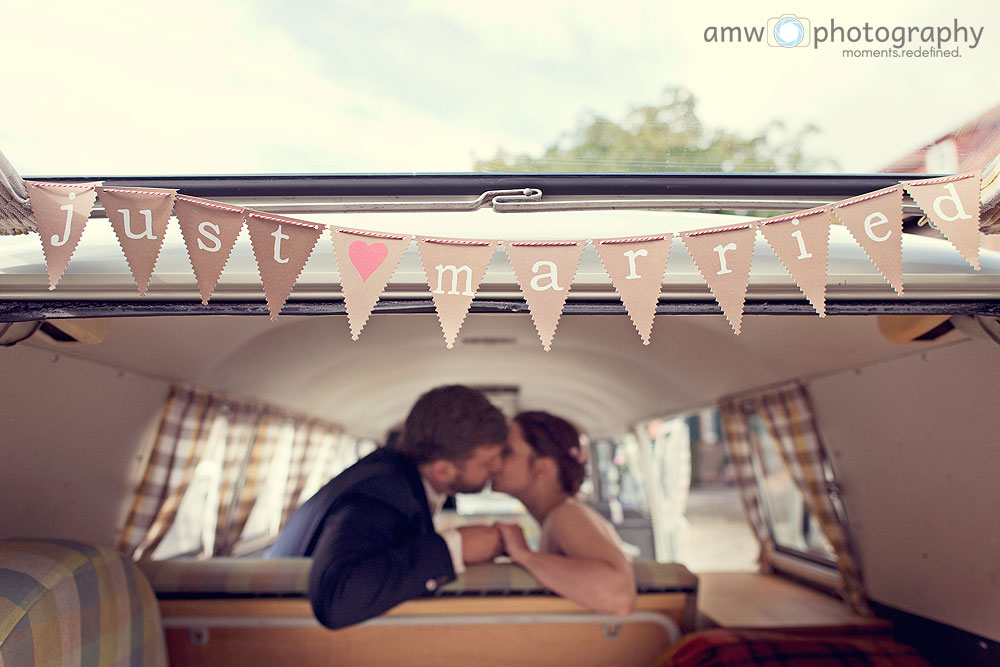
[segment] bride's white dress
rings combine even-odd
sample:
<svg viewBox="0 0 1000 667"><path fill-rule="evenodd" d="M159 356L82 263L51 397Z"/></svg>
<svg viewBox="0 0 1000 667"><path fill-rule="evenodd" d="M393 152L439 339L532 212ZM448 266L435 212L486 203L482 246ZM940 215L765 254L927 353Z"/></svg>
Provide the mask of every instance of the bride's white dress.
<svg viewBox="0 0 1000 667"><path fill-rule="evenodd" d="M584 515L600 532L604 534L628 556L631 550L622 541L610 522L609 522L595 510L577 498L569 497L560 505L549 512L541 526L541 536L539 544L539 552L564 555L558 546L558 541L555 534L553 517L557 509L561 509L566 505L571 505L575 511Z"/></svg>

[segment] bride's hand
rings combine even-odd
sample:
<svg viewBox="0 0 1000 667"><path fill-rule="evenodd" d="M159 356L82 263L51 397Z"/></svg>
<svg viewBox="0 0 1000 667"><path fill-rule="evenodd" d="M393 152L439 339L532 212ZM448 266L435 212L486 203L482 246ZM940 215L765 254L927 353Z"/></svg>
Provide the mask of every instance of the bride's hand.
<svg viewBox="0 0 1000 667"><path fill-rule="evenodd" d="M494 524L500 532L505 551L516 563L526 554L531 552L527 544L521 526L517 524L508 524L499 522Z"/></svg>

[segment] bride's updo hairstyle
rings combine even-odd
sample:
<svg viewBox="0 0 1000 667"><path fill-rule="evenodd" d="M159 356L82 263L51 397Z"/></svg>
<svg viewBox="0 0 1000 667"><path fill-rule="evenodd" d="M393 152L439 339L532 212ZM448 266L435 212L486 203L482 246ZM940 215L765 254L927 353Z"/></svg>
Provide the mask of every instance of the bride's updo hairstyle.
<svg viewBox="0 0 1000 667"><path fill-rule="evenodd" d="M558 466L560 484L565 492L571 495L576 495L586 475L584 463L586 459L580 444L580 433L573 425L564 419L543 411L528 411L517 414L514 419L520 428L525 440L538 456L552 458Z"/></svg>

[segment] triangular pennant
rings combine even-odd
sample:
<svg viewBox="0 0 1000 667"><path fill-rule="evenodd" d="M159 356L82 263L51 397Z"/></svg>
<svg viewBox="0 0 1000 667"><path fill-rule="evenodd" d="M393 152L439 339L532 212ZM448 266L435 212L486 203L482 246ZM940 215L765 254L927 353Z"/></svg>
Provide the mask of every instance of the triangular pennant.
<svg viewBox="0 0 1000 667"><path fill-rule="evenodd" d="M180 226L203 304L207 303L230 256L244 223L244 210L208 200L180 195L175 198L174 213Z"/></svg>
<svg viewBox="0 0 1000 667"><path fill-rule="evenodd" d="M37 223L47 267L50 290L54 289L64 272L80 241L96 199L96 188L100 186L100 182L76 184L48 183L25 181L31 203L32 213Z"/></svg>
<svg viewBox="0 0 1000 667"><path fill-rule="evenodd" d="M570 288L576 273L585 245L585 241L540 241L504 242L505 249L525 299L545 351L549 351Z"/></svg>
<svg viewBox="0 0 1000 667"><path fill-rule="evenodd" d="M980 235L979 230L980 208L980 172L951 177L903 182L908 193L936 226L962 255L970 265L979 270Z"/></svg>
<svg viewBox="0 0 1000 667"><path fill-rule="evenodd" d="M833 211L886 280L899 295L903 294L902 250L902 212L903 190L899 185L840 202L833 206Z"/></svg>
<svg viewBox="0 0 1000 667"><path fill-rule="evenodd" d="M749 276L756 232L754 224L744 224L725 228L684 232L682 238L691 256L736 334L740 333L744 304L749 282Z"/></svg>
<svg viewBox="0 0 1000 667"><path fill-rule="evenodd" d="M269 310L271 320L275 322L280 311L290 294L324 228L300 220L248 210L245 218Z"/></svg>
<svg viewBox="0 0 1000 667"><path fill-rule="evenodd" d="M497 241L486 240L433 239L417 237L418 247L425 273L448 349L452 348L480 283L493 256Z"/></svg>
<svg viewBox="0 0 1000 667"><path fill-rule="evenodd" d="M594 246L628 313L644 344L649 344L657 304L662 287L662 281L670 250L672 235L667 236L624 239L594 239Z"/></svg>
<svg viewBox="0 0 1000 667"><path fill-rule="evenodd" d="M334 249L337 259L341 282L352 339L357 340L382 292L390 279L403 254L409 246L412 236L395 236L358 230L337 229L331 231Z"/></svg>
<svg viewBox="0 0 1000 667"><path fill-rule="evenodd" d="M825 317L825 300L829 245L829 233L832 216L830 207L826 206L766 220L758 221L758 228L785 268L821 317Z"/></svg>
<svg viewBox="0 0 1000 667"><path fill-rule="evenodd" d="M98 197L111 223L137 286L140 295L145 296L162 246L176 191L167 189L99 187Z"/></svg>

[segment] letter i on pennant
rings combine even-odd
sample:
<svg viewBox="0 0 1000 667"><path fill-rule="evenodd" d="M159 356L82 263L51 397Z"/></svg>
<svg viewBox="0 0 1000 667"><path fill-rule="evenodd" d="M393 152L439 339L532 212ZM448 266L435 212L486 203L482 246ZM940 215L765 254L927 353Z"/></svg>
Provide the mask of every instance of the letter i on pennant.
<svg viewBox="0 0 1000 667"><path fill-rule="evenodd" d="M740 334L743 310L749 279L756 229L754 224L748 223L726 228L703 230L682 233L682 238L691 256L736 334Z"/></svg>
<svg viewBox="0 0 1000 667"><path fill-rule="evenodd" d="M825 299L831 217L830 207L826 206L759 221L758 228L785 268L821 317L825 317Z"/></svg>
<svg viewBox="0 0 1000 667"><path fill-rule="evenodd" d="M64 272L80 241L96 199L96 191L101 182L70 184L25 181L31 204L33 216L37 224L48 273L50 290L54 289Z"/></svg>

